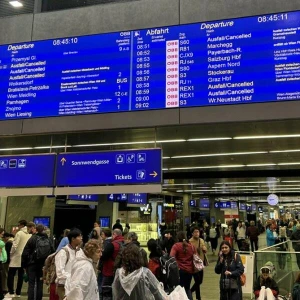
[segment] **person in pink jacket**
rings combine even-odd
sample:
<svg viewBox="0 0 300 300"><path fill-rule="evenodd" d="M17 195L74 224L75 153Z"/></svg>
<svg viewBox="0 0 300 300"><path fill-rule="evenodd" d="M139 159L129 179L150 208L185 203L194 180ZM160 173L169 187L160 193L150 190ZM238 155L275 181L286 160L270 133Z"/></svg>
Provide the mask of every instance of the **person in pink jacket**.
<svg viewBox="0 0 300 300"><path fill-rule="evenodd" d="M184 288L189 299L192 300L192 297L190 287L192 276L194 272L193 259L193 255L195 251L194 247L188 242L186 237L186 233L182 231L177 233L177 238L178 242L174 244L169 255L175 257L179 268L180 280L180 285Z"/></svg>

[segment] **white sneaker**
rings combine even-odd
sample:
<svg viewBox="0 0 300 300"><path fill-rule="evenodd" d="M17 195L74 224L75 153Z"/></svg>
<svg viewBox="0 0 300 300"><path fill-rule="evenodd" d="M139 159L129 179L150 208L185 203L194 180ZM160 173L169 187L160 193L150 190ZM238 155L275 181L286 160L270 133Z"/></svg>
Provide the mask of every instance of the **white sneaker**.
<svg viewBox="0 0 300 300"><path fill-rule="evenodd" d="M14 297L16 298L20 298L22 296L20 295L15 294Z"/></svg>
<svg viewBox="0 0 300 300"><path fill-rule="evenodd" d="M13 298L14 296L14 294L7 293L4 297L5 298Z"/></svg>

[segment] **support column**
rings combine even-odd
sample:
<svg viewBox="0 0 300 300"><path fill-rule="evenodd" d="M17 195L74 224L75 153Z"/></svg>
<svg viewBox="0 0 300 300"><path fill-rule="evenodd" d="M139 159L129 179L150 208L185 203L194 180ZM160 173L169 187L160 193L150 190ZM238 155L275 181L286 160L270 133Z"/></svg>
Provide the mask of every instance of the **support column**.
<svg viewBox="0 0 300 300"><path fill-rule="evenodd" d="M182 229L186 229L185 228L186 223L185 222L186 218L189 218L189 225L191 222L190 217L191 219L191 213L189 203L190 198L188 194L184 194L183 197L183 226L184 228Z"/></svg>
<svg viewBox="0 0 300 300"><path fill-rule="evenodd" d="M0 197L0 225L3 229L4 228L6 219L7 204L8 198L6 197Z"/></svg>

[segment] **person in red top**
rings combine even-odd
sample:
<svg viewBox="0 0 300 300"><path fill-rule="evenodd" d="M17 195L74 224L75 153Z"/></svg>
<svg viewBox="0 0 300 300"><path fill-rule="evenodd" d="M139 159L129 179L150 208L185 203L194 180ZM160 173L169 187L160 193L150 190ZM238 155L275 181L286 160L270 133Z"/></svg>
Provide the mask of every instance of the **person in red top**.
<svg viewBox="0 0 300 300"><path fill-rule="evenodd" d="M184 288L189 299L192 300L192 297L190 287L191 282L193 273L194 272L193 259L193 255L195 251L192 245L187 242L186 237L186 233L182 231L181 231L177 233L177 238L178 242L174 244L169 255L175 257L176 260L179 268L180 280L180 285Z"/></svg>
<svg viewBox="0 0 300 300"><path fill-rule="evenodd" d="M103 299L109 300L112 299L112 285L114 278L114 262L121 248L121 244L124 244L124 238L122 235L122 231L119 229L114 229L113 231L112 238L112 242L106 245L106 246L103 252L101 260L103 263L103 267L102 272L103 276L102 285L102 291Z"/></svg>
<svg viewBox="0 0 300 300"><path fill-rule="evenodd" d="M147 246L150 253L149 256L149 260L148 267L153 274L154 274L156 278L160 281L161 277L160 262L160 258L163 254L161 249L156 240L152 239L151 239L147 242Z"/></svg>

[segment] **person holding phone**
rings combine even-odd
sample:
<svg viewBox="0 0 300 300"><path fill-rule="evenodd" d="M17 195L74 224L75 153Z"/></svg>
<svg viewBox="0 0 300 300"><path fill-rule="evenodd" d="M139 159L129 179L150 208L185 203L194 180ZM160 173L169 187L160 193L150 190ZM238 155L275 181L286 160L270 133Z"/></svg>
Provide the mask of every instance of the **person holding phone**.
<svg viewBox="0 0 300 300"><path fill-rule="evenodd" d="M219 257L217 263L215 267L215 273L220 274L220 300L242 300L242 290L240 281L240 277L244 272L244 267L242 263L240 255L233 250L231 244L227 241L222 241L220 246Z"/></svg>

